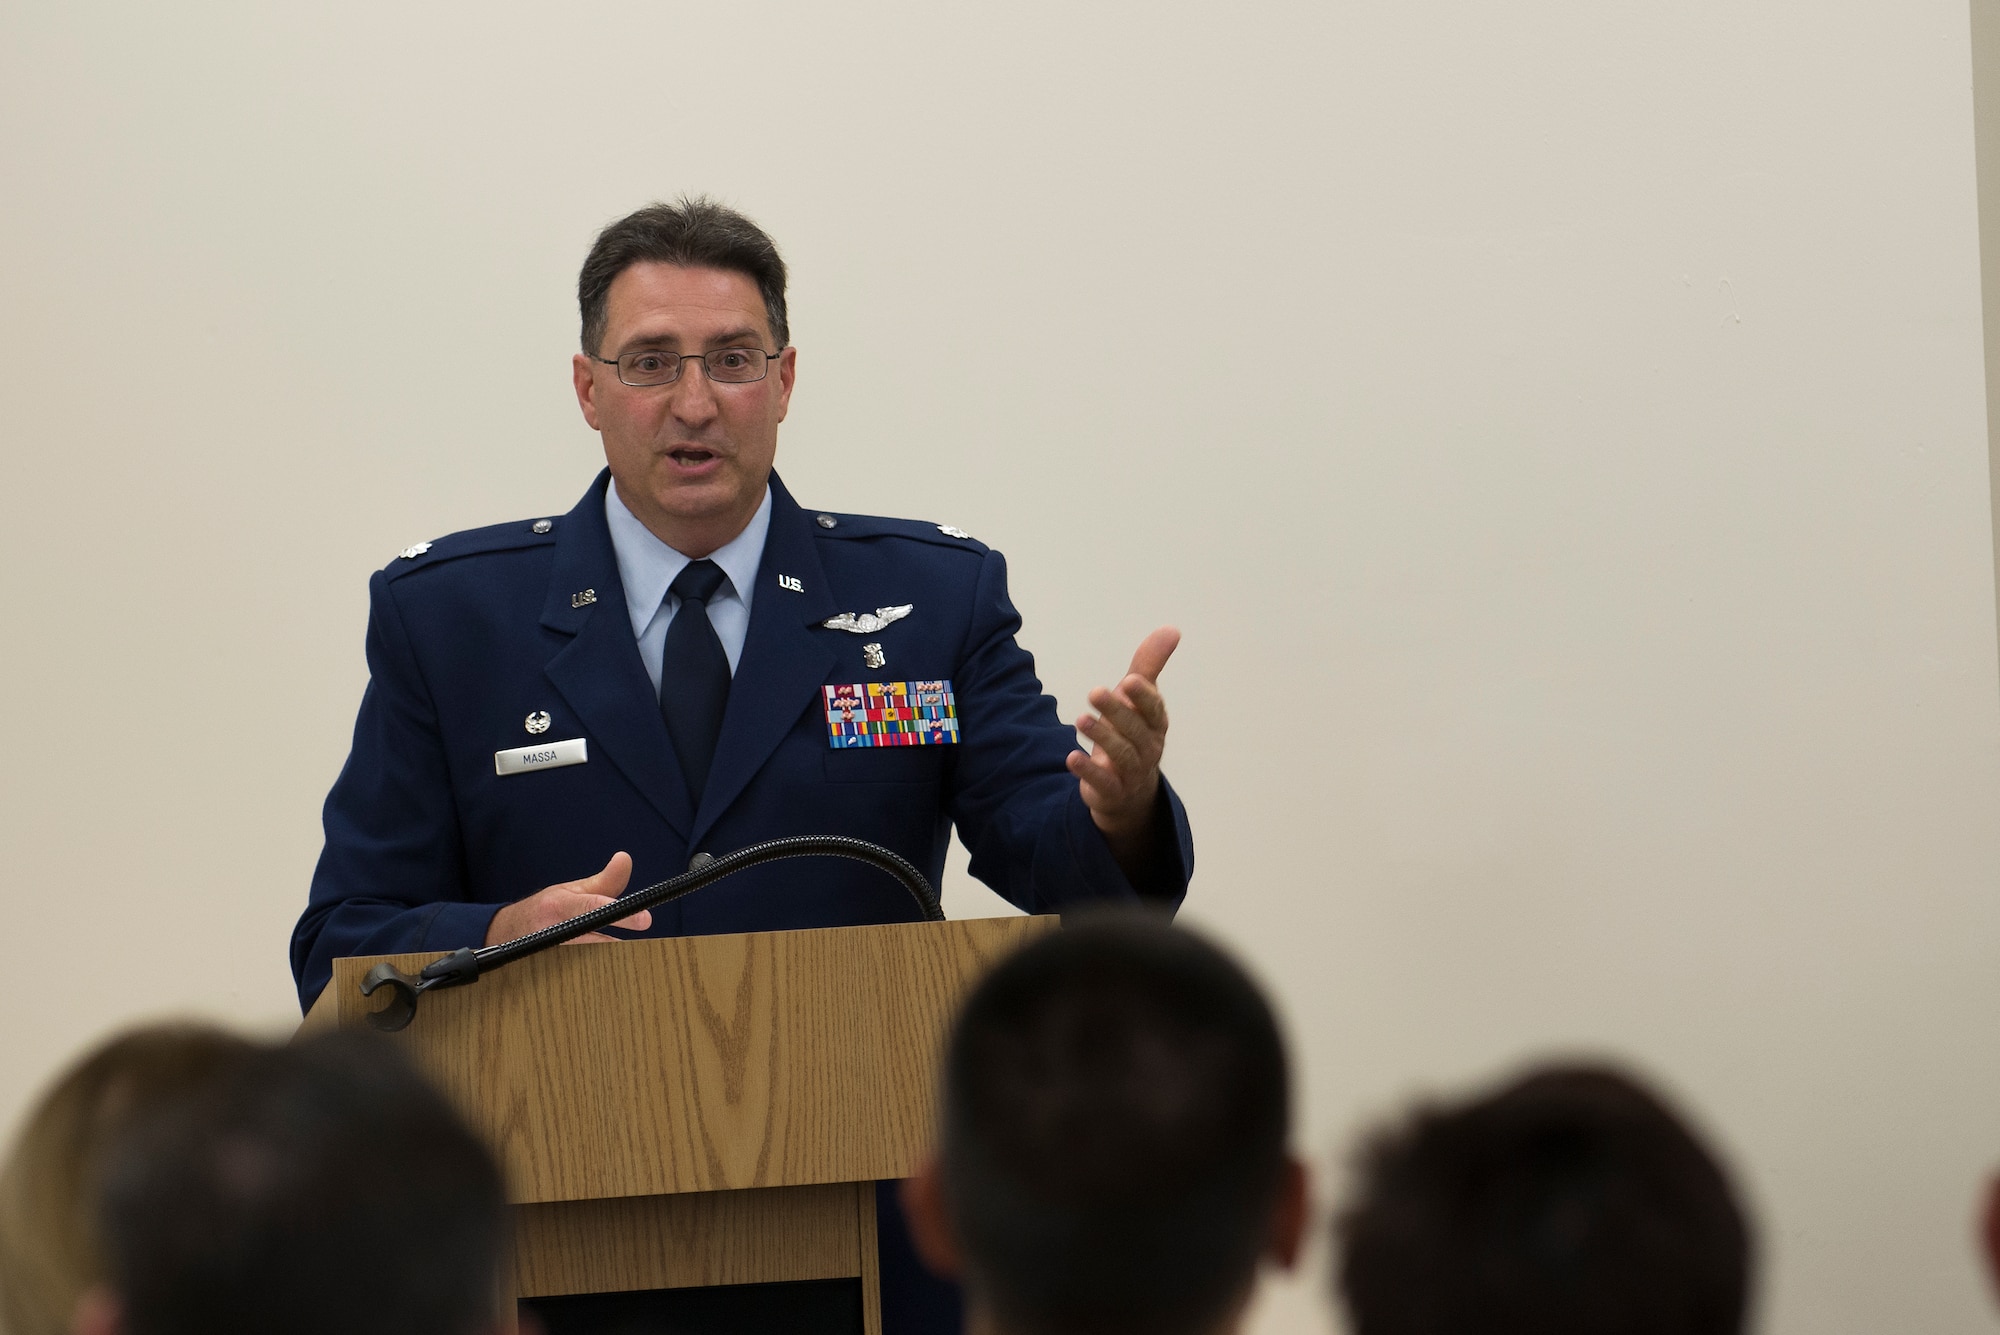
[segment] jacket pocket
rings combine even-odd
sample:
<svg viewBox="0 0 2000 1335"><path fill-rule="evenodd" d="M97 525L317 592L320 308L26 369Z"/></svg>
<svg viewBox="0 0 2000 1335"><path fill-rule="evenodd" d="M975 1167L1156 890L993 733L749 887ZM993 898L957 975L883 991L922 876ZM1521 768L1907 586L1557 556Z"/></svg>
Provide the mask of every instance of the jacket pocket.
<svg viewBox="0 0 2000 1335"><path fill-rule="evenodd" d="M938 783L944 766L946 746L894 746L879 747L828 748L823 755L825 779L831 783Z"/></svg>

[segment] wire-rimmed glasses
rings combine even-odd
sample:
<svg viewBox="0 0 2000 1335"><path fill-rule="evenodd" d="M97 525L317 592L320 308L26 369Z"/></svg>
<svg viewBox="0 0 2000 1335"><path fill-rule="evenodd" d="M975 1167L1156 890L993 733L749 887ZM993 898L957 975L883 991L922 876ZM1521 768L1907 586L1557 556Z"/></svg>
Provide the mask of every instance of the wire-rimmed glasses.
<svg viewBox="0 0 2000 1335"><path fill-rule="evenodd" d="M621 382L629 386L650 387L671 384L681 376L683 362L691 359L701 362L709 379L716 383L750 383L766 378L770 360L780 354L756 348L721 348L693 357L657 349L644 349L625 353L613 360L592 355L592 360L615 367Z"/></svg>

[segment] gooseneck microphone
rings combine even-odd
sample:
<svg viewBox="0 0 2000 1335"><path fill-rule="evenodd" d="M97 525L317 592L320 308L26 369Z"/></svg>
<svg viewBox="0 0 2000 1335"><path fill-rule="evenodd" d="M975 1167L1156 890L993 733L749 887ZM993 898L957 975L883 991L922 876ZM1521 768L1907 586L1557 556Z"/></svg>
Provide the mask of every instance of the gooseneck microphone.
<svg viewBox="0 0 2000 1335"><path fill-rule="evenodd" d="M747 868L785 859L812 856L838 857L863 862L881 869L899 881L917 903L925 921L943 921L944 915L935 892L920 872L894 851L857 838L834 835L805 835L770 840L706 861L699 854L688 872L639 891L628 893L605 905L518 938L475 949L463 948L436 960L414 976L385 961L371 969L359 987L365 997L385 987L391 989L388 1004L366 1016L372 1028L386 1032L400 1031L412 1023L420 996L428 990L468 985L492 970L645 910L664 905Z"/></svg>

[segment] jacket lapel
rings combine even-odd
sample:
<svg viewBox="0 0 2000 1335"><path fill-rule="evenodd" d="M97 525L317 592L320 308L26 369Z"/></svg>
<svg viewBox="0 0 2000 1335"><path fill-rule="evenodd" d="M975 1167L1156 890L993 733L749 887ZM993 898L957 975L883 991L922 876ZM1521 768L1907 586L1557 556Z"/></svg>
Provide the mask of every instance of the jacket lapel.
<svg viewBox="0 0 2000 1335"><path fill-rule="evenodd" d="M540 624L572 638L545 664L545 674L588 731L594 745L633 784L676 832L686 837L693 822L693 808L633 634L603 508L609 474L606 469L558 529L553 569ZM587 589L595 599L578 606L576 600Z"/></svg>
<svg viewBox="0 0 2000 1335"><path fill-rule="evenodd" d="M835 648L813 629L838 611L821 565L810 521L774 473L771 478L773 504L770 527L758 573L745 645L732 682L716 753L689 842L697 845L792 730L802 711L819 701L821 689L835 660ZM782 574L804 586L798 593L778 583Z"/></svg>

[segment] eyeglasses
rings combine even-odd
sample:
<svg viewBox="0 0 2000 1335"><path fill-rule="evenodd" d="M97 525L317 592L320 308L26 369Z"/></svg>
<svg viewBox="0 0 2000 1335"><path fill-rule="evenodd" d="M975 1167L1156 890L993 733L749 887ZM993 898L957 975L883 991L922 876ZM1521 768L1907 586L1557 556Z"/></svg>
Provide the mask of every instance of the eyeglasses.
<svg viewBox="0 0 2000 1335"><path fill-rule="evenodd" d="M620 381L628 386L649 387L671 384L681 376L683 361L694 360L701 362L709 379L717 383L751 383L767 377L769 359L781 354L754 348L722 348L691 358L672 352L657 350L644 350L626 353L614 360L592 355L592 360L616 367Z"/></svg>

